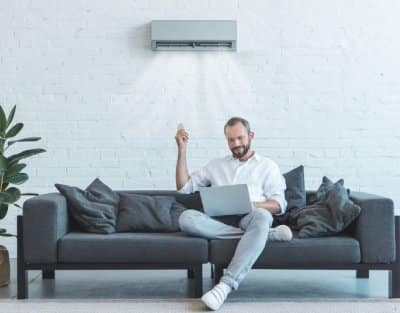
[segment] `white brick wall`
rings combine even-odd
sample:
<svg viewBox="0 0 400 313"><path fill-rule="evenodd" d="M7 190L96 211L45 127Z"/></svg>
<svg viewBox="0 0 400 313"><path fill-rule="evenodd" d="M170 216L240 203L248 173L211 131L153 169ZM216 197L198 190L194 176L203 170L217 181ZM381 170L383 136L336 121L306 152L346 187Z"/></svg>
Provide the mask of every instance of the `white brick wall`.
<svg viewBox="0 0 400 313"><path fill-rule="evenodd" d="M284 172L300 164L305 164L307 190L317 188L324 174L335 180L344 177L347 188L375 193L394 198L396 205L400 200L400 129L399 125L400 83L400 42L398 38L400 1L352 0L331 1L259 0L180 0L58 1L0 0L0 101L8 110L17 103L16 120L26 122L22 135L44 137L40 144L15 146L14 151L37 146L45 147L49 152L29 160L28 173L31 179L22 187L25 192L53 192L55 181L85 187L96 175L116 189L136 189L140 188L173 189L176 154L174 138L177 121L183 121L190 132L189 165L193 169L203 164L210 158L228 153L222 130L225 120L233 115L242 115L250 120L256 134L254 146L259 152L275 159ZM151 52L149 21L158 18L233 18L238 20L238 53L203 53ZM7 218L0 225L15 233L15 216L20 211L12 207ZM9 249L12 258L16 256L16 238L0 239Z"/></svg>

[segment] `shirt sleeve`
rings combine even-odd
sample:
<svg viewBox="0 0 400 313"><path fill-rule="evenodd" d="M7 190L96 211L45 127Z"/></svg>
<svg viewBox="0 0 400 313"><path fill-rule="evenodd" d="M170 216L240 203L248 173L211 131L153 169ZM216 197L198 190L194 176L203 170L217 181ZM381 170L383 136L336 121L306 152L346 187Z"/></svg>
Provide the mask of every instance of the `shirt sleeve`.
<svg viewBox="0 0 400 313"><path fill-rule="evenodd" d="M276 200L280 204L281 212L274 215L282 215L286 212L287 202L285 196L286 183L284 178L280 171L279 166L275 163L271 163L270 170L268 174L264 183L264 192L267 200Z"/></svg>
<svg viewBox="0 0 400 313"><path fill-rule="evenodd" d="M205 187L210 185L211 183L208 177L207 176L207 172L206 167L204 167L192 172L189 179L186 183L182 188L178 190L178 192L183 193L191 193L199 190L201 186L202 187Z"/></svg>

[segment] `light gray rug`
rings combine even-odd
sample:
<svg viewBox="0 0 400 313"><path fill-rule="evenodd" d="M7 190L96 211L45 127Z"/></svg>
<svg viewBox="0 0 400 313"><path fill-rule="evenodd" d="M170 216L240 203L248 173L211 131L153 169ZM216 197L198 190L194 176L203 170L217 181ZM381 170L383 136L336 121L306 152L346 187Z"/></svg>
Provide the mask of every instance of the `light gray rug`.
<svg viewBox="0 0 400 313"><path fill-rule="evenodd" d="M200 300L194 299L177 300L173 301L165 300L122 300L118 299L114 300L84 300L80 299L56 300L26 299L28 300L0 300L0 312L15 313L126 313L135 312L146 313L155 312L170 313L193 312L203 312L208 311L201 302ZM218 312L241 313L314 313L393 313L400 312L400 300L395 299L373 300L375 299L362 300L357 300L340 301L334 300L290 301L267 301L263 302L241 301L227 301Z"/></svg>

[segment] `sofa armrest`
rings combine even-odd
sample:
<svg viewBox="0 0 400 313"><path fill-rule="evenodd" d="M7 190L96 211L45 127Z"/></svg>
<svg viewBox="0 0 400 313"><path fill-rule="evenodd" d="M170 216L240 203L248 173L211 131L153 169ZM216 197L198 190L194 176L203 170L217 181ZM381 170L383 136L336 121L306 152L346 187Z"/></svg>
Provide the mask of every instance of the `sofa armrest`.
<svg viewBox="0 0 400 313"><path fill-rule="evenodd" d="M350 199L361 207L361 212L359 216L354 222L353 234L359 242L361 251L361 262L366 263L390 263L395 261L395 241L394 218L394 205L392 199L372 194L361 192L351 192L350 194Z"/></svg>
<svg viewBox="0 0 400 313"><path fill-rule="evenodd" d="M68 218L67 202L65 197L58 193L49 193L30 198L23 203L23 234L24 254L25 262L30 263L57 263L57 243L58 239L68 232L69 223Z"/></svg>

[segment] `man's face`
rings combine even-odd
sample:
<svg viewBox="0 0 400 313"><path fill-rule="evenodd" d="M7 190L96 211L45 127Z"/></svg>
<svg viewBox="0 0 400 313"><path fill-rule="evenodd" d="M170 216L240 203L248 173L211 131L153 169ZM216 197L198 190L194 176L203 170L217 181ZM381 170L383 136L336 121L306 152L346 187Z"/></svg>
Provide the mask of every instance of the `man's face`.
<svg viewBox="0 0 400 313"><path fill-rule="evenodd" d="M235 125L226 127L225 131L225 135L227 139L229 148L231 150L232 154L235 158L241 158L246 155L249 150L251 145L251 141L254 136L253 132L248 133L246 127L241 123L236 123Z"/></svg>

